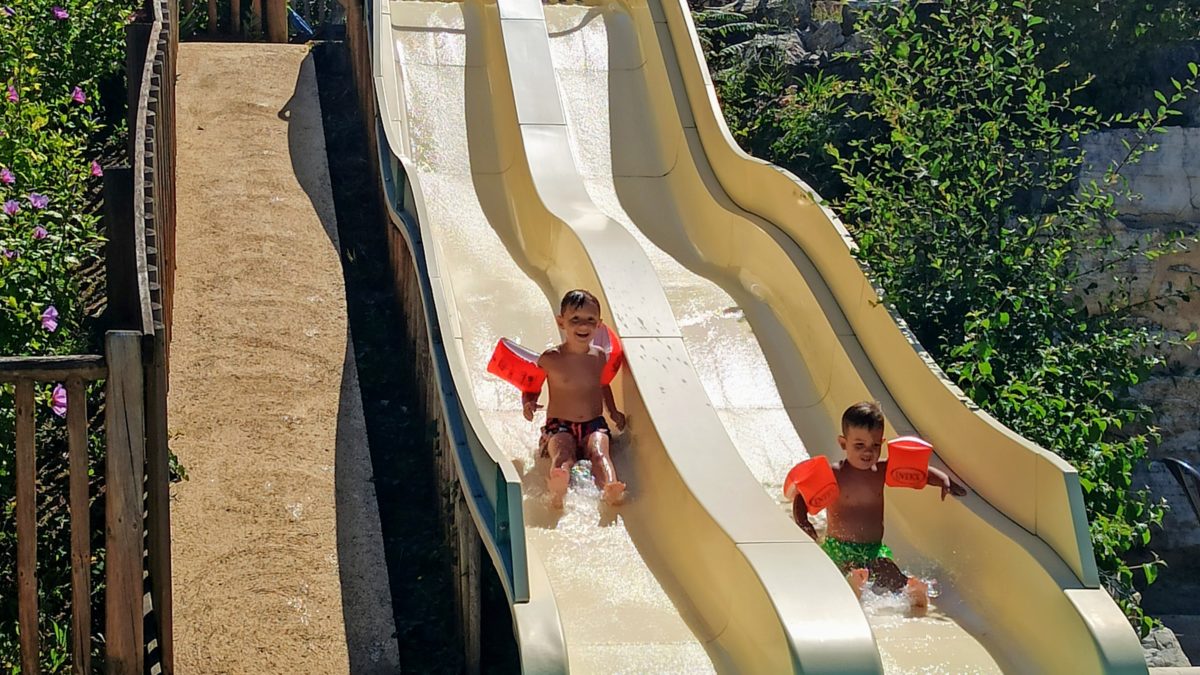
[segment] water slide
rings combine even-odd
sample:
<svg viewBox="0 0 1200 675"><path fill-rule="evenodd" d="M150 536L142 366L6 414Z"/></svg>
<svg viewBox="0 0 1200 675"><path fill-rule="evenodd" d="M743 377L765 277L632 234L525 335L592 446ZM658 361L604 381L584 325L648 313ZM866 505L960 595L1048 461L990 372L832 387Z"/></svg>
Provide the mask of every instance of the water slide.
<svg viewBox="0 0 1200 675"><path fill-rule="evenodd" d="M1138 640L1100 583L1090 546L1078 477L1066 463L1007 430L964 399L887 310L855 261L845 229L797 178L740 152L724 126L688 12L681 0L649 0L544 6L535 0L442 2L378 2L370 13L382 175L393 222L418 268L445 417L464 494L509 600L525 672L946 672L1146 672ZM888 435L918 433L938 447L934 462L970 486L967 498L940 502L935 491L888 490L887 542L911 572L938 579L942 594L923 618L887 598L857 600L821 549L792 523L779 486L790 465L815 453L836 458L840 410L863 397L881 400L889 420ZM552 318L562 293L577 286L594 290L626 349L627 366L614 385L630 427L614 440L617 469L631 489L627 505L610 510L590 484L573 487L562 512L546 507L545 461L536 455L537 424L523 420L516 390L484 372L493 346L501 335L538 350L559 341Z"/></svg>

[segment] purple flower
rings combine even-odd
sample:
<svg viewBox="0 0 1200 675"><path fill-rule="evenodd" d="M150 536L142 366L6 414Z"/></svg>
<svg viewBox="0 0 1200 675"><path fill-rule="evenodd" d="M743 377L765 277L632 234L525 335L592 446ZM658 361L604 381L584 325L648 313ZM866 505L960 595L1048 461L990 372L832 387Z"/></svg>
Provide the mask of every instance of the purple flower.
<svg viewBox="0 0 1200 675"><path fill-rule="evenodd" d="M65 20L69 18L69 14L66 9L59 6L53 6L51 11L55 19L60 21Z"/></svg>
<svg viewBox="0 0 1200 675"><path fill-rule="evenodd" d="M7 88L7 100L12 103L15 103L19 101L19 96L14 86L10 84Z"/></svg>
<svg viewBox="0 0 1200 675"><path fill-rule="evenodd" d="M5 248L0 248L0 253L5 259L10 260L15 259L18 255L18 251Z"/></svg>
<svg viewBox="0 0 1200 675"><path fill-rule="evenodd" d="M103 176L103 170L101 166L98 162L93 160L90 165L90 171L91 175L95 177L99 177Z"/></svg>
<svg viewBox="0 0 1200 675"><path fill-rule="evenodd" d="M38 226L34 228L32 236L35 240L39 240L44 239L48 236L48 232L43 226Z"/></svg>
<svg viewBox="0 0 1200 675"><path fill-rule="evenodd" d="M14 16L16 12L12 7L8 6L4 6L0 11L1 11L6 15L10 17Z"/></svg>
<svg viewBox="0 0 1200 675"><path fill-rule="evenodd" d="M10 185L15 182L15 176L9 168L5 167L0 167L0 183Z"/></svg>
<svg viewBox="0 0 1200 675"><path fill-rule="evenodd" d="M9 216L15 216L20 210L20 206L18 202L10 199L5 202L3 208L5 214Z"/></svg>
<svg viewBox="0 0 1200 675"><path fill-rule="evenodd" d="M85 94L81 88L75 85L71 93L71 97L74 102L78 104L82 104L86 102L87 98Z"/></svg>
<svg viewBox="0 0 1200 675"><path fill-rule="evenodd" d="M47 207L49 203L49 199L47 196L37 193L29 193L28 199L32 207L39 210Z"/></svg>
<svg viewBox="0 0 1200 675"><path fill-rule="evenodd" d="M54 414L60 417L65 417L67 412L67 407L68 403L67 392L61 384L56 384L52 394L51 408Z"/></svg>
<svg viewBox="0 0 1200 675"><path fill-rule="evenodd" d="M56 331L58 325L59 311L51 304L42 314L40 318L43 329L52 332Z"/></svg>

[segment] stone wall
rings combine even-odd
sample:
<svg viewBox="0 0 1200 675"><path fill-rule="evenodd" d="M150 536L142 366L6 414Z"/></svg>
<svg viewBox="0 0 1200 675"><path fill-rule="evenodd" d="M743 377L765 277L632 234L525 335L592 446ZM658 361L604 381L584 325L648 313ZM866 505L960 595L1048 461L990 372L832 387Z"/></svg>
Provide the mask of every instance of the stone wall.
<svg viewBox="0 0 1200 675"><path fill-rule="evenodd" d="M1140 198L1118 204L1120 222L1113 223L1119 240L1130 241L1140 237L1160 238L1176 232L1200 234L1200 128L1173 128L1152 138L1160 148L1121 171ZM1200 467L1200 350L1176 349L1169 355L1172 365L1168 372L1155 376L1141 387L1137 395L1154 409L1163 440L1152 454L1153 458L1174 456ZM1165 521L1164 532L1157 535L1153 547L1171 561L1196 560L1200 549L1200 525L1182 490L1162 465L1153 464L1140 470L1138 483L1148 483L1154 494L1166 498L1172 508ZM1124 271L1133 273L1139 292L1157 292L1200 284L1200 246L1193 247L1152 261L1143 259L1129 262ZM1127 156L1125 142L1136 142L1136 133L1129 131L1110 131L1093 135L1084 142L1090 168L1082 173L1083 180L1101 177L1103 168ZM1143 316L1180 337L1200 328L1200 292L1188 302L1180 302L1162 309L1151 307Z"/></svg>

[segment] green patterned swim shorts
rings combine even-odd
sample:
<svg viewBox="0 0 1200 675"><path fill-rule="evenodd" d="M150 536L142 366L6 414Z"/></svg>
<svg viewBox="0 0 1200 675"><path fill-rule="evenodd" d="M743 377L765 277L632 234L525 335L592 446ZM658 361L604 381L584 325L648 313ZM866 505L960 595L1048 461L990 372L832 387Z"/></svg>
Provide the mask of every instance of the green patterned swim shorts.
<svg viewBox="0 0 1200 675"><path fill-rule="evenodd" d="M842 571L857 568L866 568L877 559L882 558L892 559L892 553L890 548L881 542L869 543L850 542L827 536L821 545L822 548Z"/></svg>

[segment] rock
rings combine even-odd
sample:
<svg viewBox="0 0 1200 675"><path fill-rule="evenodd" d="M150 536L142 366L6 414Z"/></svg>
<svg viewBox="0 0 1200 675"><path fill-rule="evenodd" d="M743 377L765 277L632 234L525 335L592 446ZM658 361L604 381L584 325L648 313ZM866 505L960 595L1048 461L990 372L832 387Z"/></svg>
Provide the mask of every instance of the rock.
<svg viewBox="0 0 1200 675"><path fill-rule="evenodd" d="M816 67L819 63L819 56L806 50L804 44L795 32L775 34L760 34L753 37L748 43L745 54L746 62L755 62L768 61L774 57L778 57L781 63L791 70L803 67Z"/></svg>
<svg viewBox="0 0 1200 675"><path fill-rule="evenodd" d="M811 22L812 12L812 0L735 0L731 6L733 10L746 16L754 21L767 21L784 27L803 26Z"/></svg>
<svg viewBox="0 0 1200 675"><path fill-rule="evenodd" d="M808 51L830 53L843 45L846 40L842 33L842 29L839 22L827 21L819 23L815 29L800 34L804 45Z"/></svg>
<svg viewBox="0 0 1200 675"><path fill-rule="evenodd" d="M848 36L845 41L837 51L843 53L859 53L865 51L870 47L870 43L865 37L857 33Z"/></svg>
<svg viewBox="0 0 1200 675"><path fill-rule="evenodd" d="M767 17L784 26L806 26L812 21L812 0L765 0Z"/></svg>
<svg viewBox="0 0 1200 675"><path fill-rule="evenodd" d="M1186 667L1192 665L1183 651L1173 631L1168 628L1163 627L1152 632L1142 640L1142 645L1148 667Z"/></svg>
<svg viewBox="0 0 1200 675"><path fill-rule="evenodd" d="M856 23L858 19L859 13L849 2L842 6L842 21L841 26L844 37L850 38L855 36L856 27Z"/></svg>

